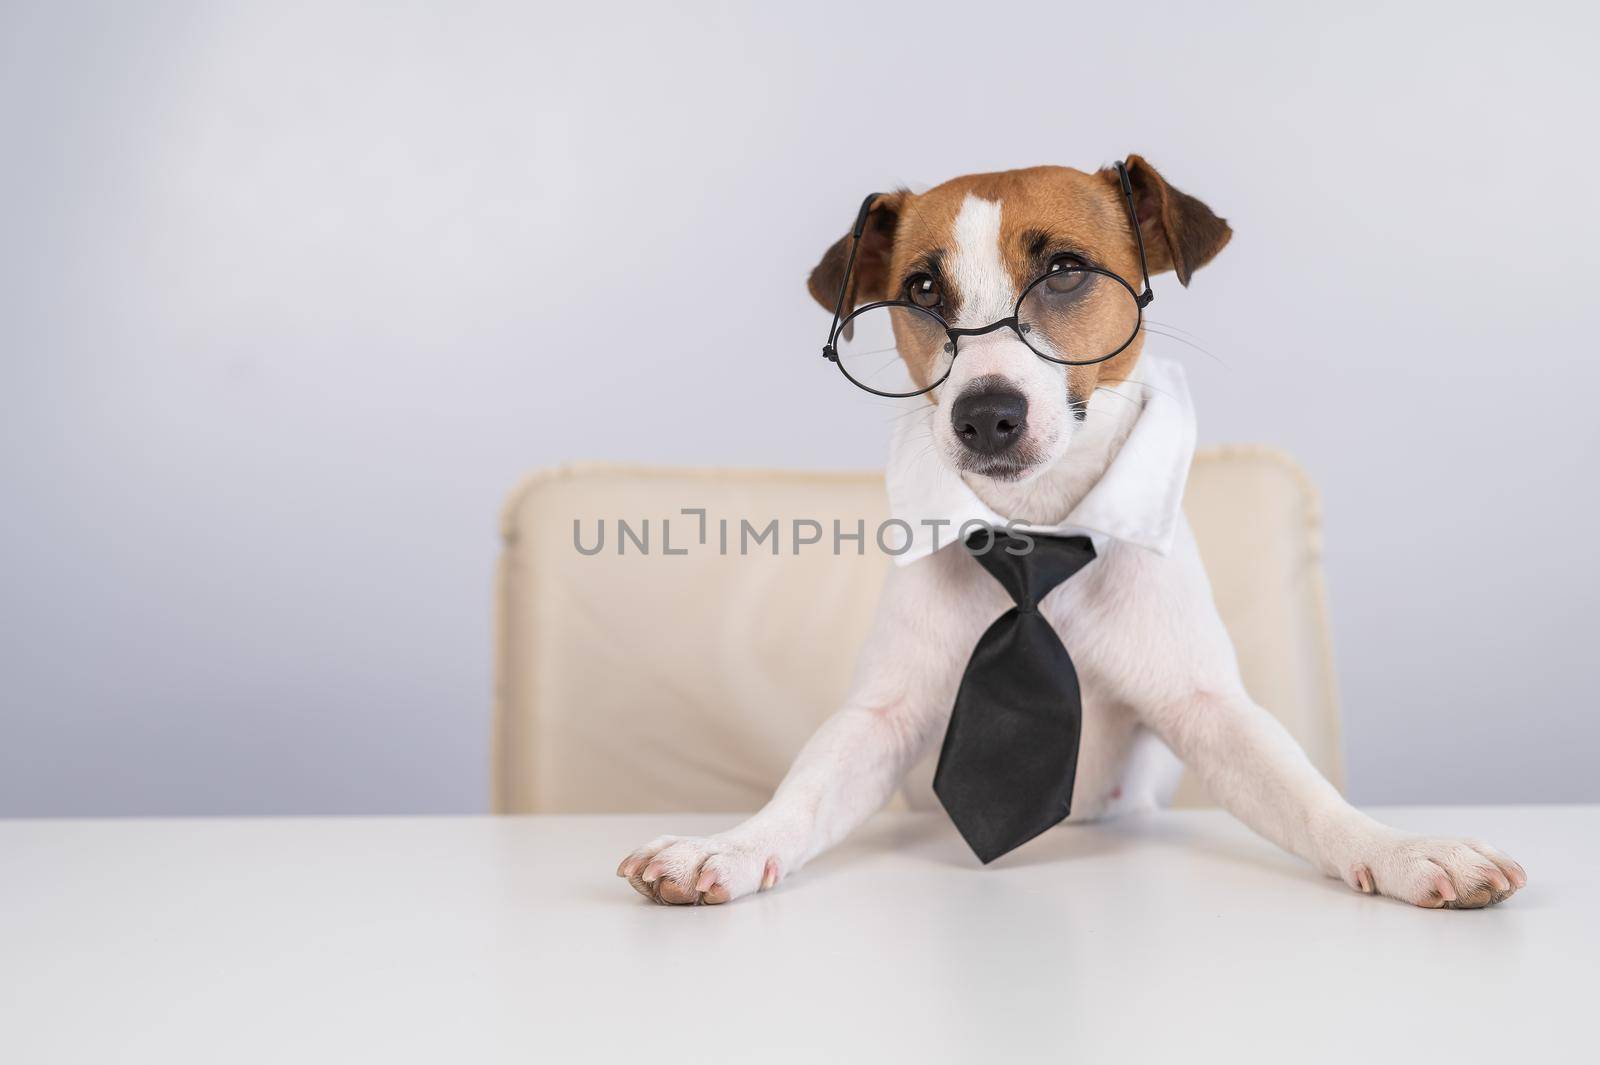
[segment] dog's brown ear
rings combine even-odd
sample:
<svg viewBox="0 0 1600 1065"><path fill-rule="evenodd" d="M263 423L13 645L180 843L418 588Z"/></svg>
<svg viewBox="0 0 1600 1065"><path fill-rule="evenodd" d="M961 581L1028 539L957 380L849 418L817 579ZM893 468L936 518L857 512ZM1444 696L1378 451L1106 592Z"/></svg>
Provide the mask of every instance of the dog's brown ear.
<svg viewBox="0 0 1600 1065"><path fill-rule="evenodd" d="M904 190L876 196L865 221L843 309L846 314L859 304L887 298L889 264L901 209L908 194ZM848 232L826 251L808 277L808 291L830 313L837 304L849 254L852 234Z"/></svg>
<svg viewBox="0 0 1600 1065"><path fill-rule="evenodd" d="M1192 273L1211 260L1230 240L1232 232L1226 221L1215 214L1206 204L1171 185L1141 156L1135 154L1128 157L1125 164L1130 178L1150 271L1174 270L1181 284L1187 286ZM1114 169L1103 171L1120 190L1120 183Z"/></svg>

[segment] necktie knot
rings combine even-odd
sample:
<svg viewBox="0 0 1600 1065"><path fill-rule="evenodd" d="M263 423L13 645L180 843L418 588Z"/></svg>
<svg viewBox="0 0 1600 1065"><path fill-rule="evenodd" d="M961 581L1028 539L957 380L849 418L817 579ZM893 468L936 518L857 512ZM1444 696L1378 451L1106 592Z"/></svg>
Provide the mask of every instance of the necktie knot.
<svg viewBox="0 0 1600 1065"><path fill-rule="evenodd" d="M1049 592L1079 571L1096 557L1092 541L1085 535L1063 537L1009 533L998 529L985 529L973 533L966 541L967 548L978 562L1001 584L1013 601L1019 613L1032 613Z"/></svg>

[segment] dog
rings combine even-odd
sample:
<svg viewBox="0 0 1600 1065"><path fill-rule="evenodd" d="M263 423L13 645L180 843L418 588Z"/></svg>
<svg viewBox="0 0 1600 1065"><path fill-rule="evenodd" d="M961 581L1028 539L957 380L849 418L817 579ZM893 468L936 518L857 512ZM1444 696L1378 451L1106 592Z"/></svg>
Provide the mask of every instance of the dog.
<svg viewBox="0 0 1600 1065"><path fill-rule="evenodd" d="M1418 836L1389 828L1354 808L1320 775L1279 722L1249 698L1179 502L1190 453L1184 451L1181 377L1142 356L1144 331L1102 363L1066 366L1037 357L1016 330L985 330L1013 313L1025 285L1055 263L1088 264L1126 280L1171 271L1183 286L1231 240L1228 224L1137 155L1096 173L1049 166L957 178L918 195L902 191L877 197L864 212L850 278L851 233L829 247L809 278L809 292L828 311L897 298L930 308L956 329L984 330L941 367L937 351L898 339L905 372L920 385L947 371L910 424L922 446L889 472L891 510L898 484L924 499L918 478L933 478L996 519L1051 527L1089 511L1087 528L1125 528L1097 542L1100 557L1038 605L1078 664L1083 718L1070 823L1159 806L1169 798L1183 763L1199 776L1214 799L1256 832L1355 890L1432 908L1475 908L1500 902L1527 884L1521 865L1484 842ZM968 552L934 546L889 574L850 695L805 745L767 806L739 826L711 837L660 837L628 854L616 871L643 895L664 904L718 904L777 886L887 803L905 775L943 737L966 659L984 629L1012 604Z"/></svg>

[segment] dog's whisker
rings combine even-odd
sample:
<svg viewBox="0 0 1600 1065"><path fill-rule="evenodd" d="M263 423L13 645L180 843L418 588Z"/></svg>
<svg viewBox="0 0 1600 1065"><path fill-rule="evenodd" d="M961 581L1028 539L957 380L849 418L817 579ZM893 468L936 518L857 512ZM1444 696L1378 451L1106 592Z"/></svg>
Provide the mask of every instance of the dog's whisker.
<svg viewBox="0 0 1600 1065"><path fill-rule="evenodd" d="M1177 398L1172 392L1153 386L1142 380L1126 379L1109 379L1101 382L1097 389L1109 384L1128 384L1147 389L1175 399Z"/></svg>
<svg viewBox="0 0 1600 1065"><path fill-rule="evenodd" d="M1120 399L1136 407L1139 405L1138 401L1130 397L1124 395L1114 389L1101 386L1097 386L1094 391L1106 394Z"/></svg>
<svg viewBox="0 0 1600 1065"><path fill-rule="evenodd" d="M1227 368L1227 363L1210 351L1201 345L1184 337L1158 329L1150 328L1148 324L1142 330L1149 334L1169 339L1186 346L1202 354L1223 366Z"/></svg>
<svg viewBox="0 0 1600 1065"><path fill-rule="evenodd" d="M865 405L888 410L893 412L886 417L886 422L893 424L919 413L916 409L907 410L901 409L895 404L890 402L874 402Z"/></svg>
<svg viewBox="0 0 1600 1065"><path fill-rule="evenodd" d="M1155 326L1191 337L1197 340L1201 339L1198 335L1183 329L1171 323L1152 319L1150 318L1145 318L1143 323L1147 326Z"/></svg>

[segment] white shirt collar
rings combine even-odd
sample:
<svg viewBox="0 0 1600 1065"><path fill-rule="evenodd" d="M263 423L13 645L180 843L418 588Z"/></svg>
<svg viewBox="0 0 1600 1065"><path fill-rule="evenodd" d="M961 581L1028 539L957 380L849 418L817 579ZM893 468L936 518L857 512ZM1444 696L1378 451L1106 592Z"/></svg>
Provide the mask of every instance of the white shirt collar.
<svg viewBox="0 0 1600 1065"><path fill-rule="evenodd" d="M1119 394L1141 405L1120 448L1113 454L1103 474L1059 525L1045 526L1014 523L990 509L932 449L934 418L938 411L931 403L900 419L892 443L886 477L890 515L909 526L908 549L894 557L903 566L960 540L962 526L971 521L1043 534L1089 534L1101 548L1108 537L1165 555L1170 551L1178 529L1182 500L1195 446L1195 418L1184 372L1179 363L1146 355L1140 359L1137 376Z"/></svg>

